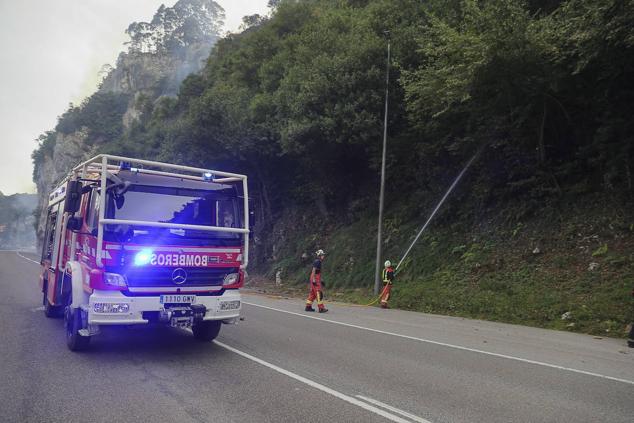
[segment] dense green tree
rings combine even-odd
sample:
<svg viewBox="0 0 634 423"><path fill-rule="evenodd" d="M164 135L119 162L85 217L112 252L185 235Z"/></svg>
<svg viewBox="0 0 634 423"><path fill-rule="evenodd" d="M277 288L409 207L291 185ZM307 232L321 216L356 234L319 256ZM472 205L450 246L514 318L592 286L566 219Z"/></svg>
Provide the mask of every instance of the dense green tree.
<svg viewBox="0 0 634 423"><path fill-rule="evenodd" d="M98 93L78 107L72 107L60 118L57 131L66 133L87 127L90 143L100 143L101 150L204 166L219 167L249 173L265 220L295 207L308 208L325 217L346 216L350 204L375 205L382 134L387 43L389 38L392 54L389 101L388 200L407 198L422 208L445 189L458 168L480 147L486 150L472 170L471 189L459 194L462 200L485 207L517 199L534 208L568 193L607 191L630 196L632 189L634 66L633 42L634 0L482 0L397 0L283 0L270 2L271 16L247 18L247 30L218 40L201 72L185 79L176 98L155 98L147 92L133 99L118 94ZM162 45L166 52L214 33L221 12L209 1L180 1L172 8L161 8L152 23L130 25L131 51L144 51L146 45ZM37 160L53 146L55 137L46 134L33 158ZM121 123L123 113L133 104L139 118L124 128ZM187 38L179 37L180 29L187 28Z"/></svg>
<svg viewBox="0 0 634 423"><path fill-rule="evenodd" d="M93 143L100 143L116 141L123 133L123 125L122 118L128 106L129 96L121 93L101 92L97 92L88 98L79 106L75 106L71 105L67 111L59 118L58 123L55 129L59 132L65 134L69 134L83 128L88 129L88 142Z"/></svg>
<svg viewBox="0 0 634 423"><path fill-rule="evenodd" d="M179 0L172 8L161 5L151 22L134 22L127 27L126 34L131 38L128 43L130 53L142 53L167 52L173 55L180 54L183 47L196 43L205 42L211 42L219 36L224 20L224 10L214 0Z"/></svg>

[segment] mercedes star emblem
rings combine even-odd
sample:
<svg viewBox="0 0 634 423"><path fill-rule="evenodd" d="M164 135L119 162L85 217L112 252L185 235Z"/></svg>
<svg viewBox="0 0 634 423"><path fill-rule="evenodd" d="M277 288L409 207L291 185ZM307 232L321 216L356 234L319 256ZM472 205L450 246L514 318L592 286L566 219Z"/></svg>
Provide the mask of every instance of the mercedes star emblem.
<svg viewBox="0 0 634 423"><path fill-rule="evenodd" d="M172 280L175 284L180 285L186 282L187 278L187 272L182 268L178 268L173 271L172 276Z"/></svg>

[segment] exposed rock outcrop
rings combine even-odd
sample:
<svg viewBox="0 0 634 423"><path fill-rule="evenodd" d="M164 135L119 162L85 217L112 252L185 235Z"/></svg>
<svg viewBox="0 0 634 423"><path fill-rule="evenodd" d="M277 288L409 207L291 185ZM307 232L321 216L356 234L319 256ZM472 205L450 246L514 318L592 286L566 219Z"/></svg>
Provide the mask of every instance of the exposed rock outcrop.
<svg viewBox="0 0 634 423"><path fill-rule="evenodd" d="M190 74L202 69L213 45L219 37L224 18L224 10L212 0L179 0L172 8L161 6L151 22L133 22L126 31L131 39L127 52L121 52L114 68L109 66L97 93L109 93L124 94L130 99L126 110L120 117L125 132L141 115L138 106L141 95L153 102L163 96L175 96L182 81ZM37 234L38 239L42 240L46 216L45 210L48 202L48 195L70 170L73 166L103 150L103 146L115 141L114 137L109 138L102 133L97 135L84 125L71 131L58 130L52 135L54 142L46 147L40 146L39 154L34 154L34 170L33 177L37 187L39 216ZM85 103L76 110L82 111Z"/></svg>
<svg viewBox="0 0 634 423"><path fill-rule="evenodd" d="M72 134L67 135L60 133L56 133L56 141L52 156L46 156L41 164L35 169L34 176L34 182L36 183L38 194L38 210L44 210L48 203L48 194L54 189L56 184L67 174L72 167L91 155L97 148L97 146L89 146L86 142L88 135L87 130L83 129ZM37 231L37 238L40 239L44 236L44 228L46 217L46 213L40 213Z"/></svg>

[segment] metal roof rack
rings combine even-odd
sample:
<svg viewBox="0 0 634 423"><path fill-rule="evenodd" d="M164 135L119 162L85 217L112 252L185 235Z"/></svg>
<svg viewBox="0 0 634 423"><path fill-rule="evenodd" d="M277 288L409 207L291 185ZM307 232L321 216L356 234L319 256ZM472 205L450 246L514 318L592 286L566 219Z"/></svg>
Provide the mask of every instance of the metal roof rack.
<svg viewBox="0 0 634 423"><path fill-rule="evenodd" d="M214 170L125 157L113 155L102 154L89 159L73 168L69 175L55 191L49 197L49 205L62 200L65 196L65 181L69 179L86 179L89 173L95 174L95 180L99 180L101 192L106 192L108 174L112 171L120 169L120 165L112 163L113 161L130 164L130 166L135 172L200 181L206 180L203 175L208 175L212 178L211 182L222 184L241 183L243 191L244 215L242 228L237 228L169 223L105 218L106 196L100 195L99 219L96 254L97 265L103 268L103 238L104 226L114 224L143 226L176 229L182 229L238 233L242 234L244 246L241 268L246 268L248 263L249 231L249 213L247 176L245 175ZM140 167L132 168L133 164L161 169L163 170L146 169ZM75 244L75 234L73 234L73 247ZM221 178L213 178L217 175Z"/></svg>
<svg viewBox="0 0 634 423"><path fill-rule="evenodd" d="M103 154L94 157L78 165L73 169L72 174L76 175L80 172L85 172L89 171L96 172L102 172L104 168L112 170L119 169L119 164L110 163L110 161L122 162L132 164L172 170L171 172L146 169L140 166L133 169L138 172L157 175L177 177L196 180L201 180L200 176L191 175L186 172L193 173L200 175L207 173L213 176L219 176L223 178L214 178L213 181L217 183L224 183L239 182L246 179L246 175L238 174L215 170L172 164L161 162L145 160L113 155L107 155Z"/></svg>

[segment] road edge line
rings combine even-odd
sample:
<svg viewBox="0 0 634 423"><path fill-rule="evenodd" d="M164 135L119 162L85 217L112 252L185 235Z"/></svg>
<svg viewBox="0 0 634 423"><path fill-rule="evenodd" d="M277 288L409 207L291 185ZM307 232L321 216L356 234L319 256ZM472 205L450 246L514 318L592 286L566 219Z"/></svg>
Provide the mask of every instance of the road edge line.
<svg viewBox="0 0 634 423"><path fill-rule="evenodd" d="M215 344L225 349L273 370L286 376L296 380L351 404L359 407L374 413L394 422L401 423L411 423L410 421L371 405L321 384L313 381L290 371L284 369L273 364L246 353L214 339Z"/></svg>
<svg viewBox="0 0 634 423"><path fill-rule="evenodd" d="M37 265L40 265L40 263L27 257L23 256L20 252L16 250L17 251L15 251L18 256L24 259Z"/></svg>
<svg viewBox="0 0 634 423"><path fill-rule="evenodd" d="M298 316L309 319L317 320L368 331L407 339L465 351L473 352L486 355L542 366L600 378L619 382L631 385L634 385L634 381L600 374L538 361L486 351L432 340L375 329L314 316L310 316L303 314L275 308L258 304L243 301L244 304Z"/></svg>
<svg viewBox="0 0 634 423"><path fill-rule="evenodd" d="M355 397L375 405L386 409L394 413L396 413L408 418L419 423L431 423L430 421L390 405L374 399L360 395L356 395Z"/></svg>

